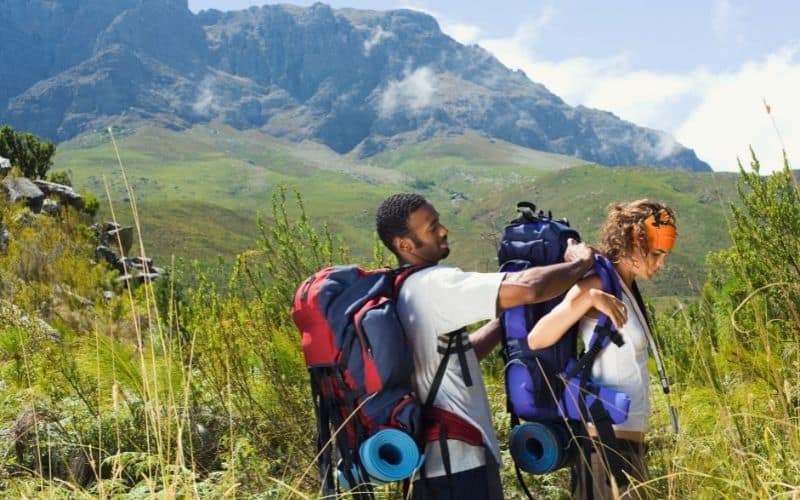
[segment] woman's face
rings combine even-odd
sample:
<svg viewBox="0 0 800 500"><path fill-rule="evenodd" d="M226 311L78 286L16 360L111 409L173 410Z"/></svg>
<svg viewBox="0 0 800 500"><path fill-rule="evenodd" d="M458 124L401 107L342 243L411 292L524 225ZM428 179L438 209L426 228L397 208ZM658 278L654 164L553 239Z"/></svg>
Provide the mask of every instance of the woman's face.
<svg viewBox="0 0 800 500"><path fill-rule="evenodd" d="M643 264L634 268L636 276L643 279L651 280L655 275L665 264L669 252L664 250L655 249L646 254L637 246L636 250L639 255L637 260Z"/></svg>

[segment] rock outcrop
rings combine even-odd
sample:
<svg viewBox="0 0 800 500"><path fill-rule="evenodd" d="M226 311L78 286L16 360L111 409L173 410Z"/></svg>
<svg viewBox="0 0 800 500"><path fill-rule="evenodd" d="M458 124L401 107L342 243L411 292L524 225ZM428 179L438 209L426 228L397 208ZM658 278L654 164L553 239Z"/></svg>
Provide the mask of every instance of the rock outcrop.
<svg viewBox="0 0 800 500"><path fill-rule="evenodd" d="M9 174L12 168L10 160L1 156L0 157L0 176L5 176Z"/></svg>
<svg viewBox="0 0 800 500"><path fill-rule="evenodd" d="M53 196L58 198L61 205L68 205L79 211L83 209L83 200L80 194L77 193L69 186L43 180L33 180L34 184L47 196L49 197Z"/></svg>
<svg viewBox="0 0 800 500"><path fill-rule="evenodd" d="M124 227L112 222L95 223L91 228L95 235L98 243L95 253L98 260L106 263L120 273L119 281L141 284L154 281L166 275L166 271L162 268L154 266L152 259L139 256L133 257L127 256L133 242L133 227Z"/></svg>
<svg viewBox="0 0 800 500"><path fill-rule="evenodd" d="M23 177L18 177L6 176L2 181L2 185L10 202L13 203L22 202L35 213L40 213L45 199L45 194L34 182L27 178Z"/></svg>

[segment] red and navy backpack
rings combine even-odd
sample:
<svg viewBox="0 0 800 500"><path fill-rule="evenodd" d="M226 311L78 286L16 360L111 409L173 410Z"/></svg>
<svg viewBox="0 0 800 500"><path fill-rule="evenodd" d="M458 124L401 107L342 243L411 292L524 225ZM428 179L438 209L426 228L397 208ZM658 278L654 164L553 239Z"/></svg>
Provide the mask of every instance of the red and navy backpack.
<svg viewBox="0 0 800 500"><path fill-rule="evenodd" d="M317 418L317 443L323 496L333 494L338 481L340 489L359 484L358 491L370 491L368 484L406 479L408 470L416 471L421 464L420 452L426 441L458 439L477 445L481 443L480 431L454 414L432 407L439 383L434 382L426 402L422 403L412 389L413 354L396 309L397 294L404 280L422 267L405 267L395 270L384 269L370 271L354 266L334 266L315 273L299 287L293 300L292 317L302 336L302 348L310 375L312 392ZM434 380L441 381L451 349L447 348ZM372 437L386 430L377 445L365 447ZM332 452L334 448L340 457L338 463L333 465ZM413 443L414 450L409 449L408 442ZM463 335L464 330L451 335ZM461 346L461 341L450 343Z"/></svg>

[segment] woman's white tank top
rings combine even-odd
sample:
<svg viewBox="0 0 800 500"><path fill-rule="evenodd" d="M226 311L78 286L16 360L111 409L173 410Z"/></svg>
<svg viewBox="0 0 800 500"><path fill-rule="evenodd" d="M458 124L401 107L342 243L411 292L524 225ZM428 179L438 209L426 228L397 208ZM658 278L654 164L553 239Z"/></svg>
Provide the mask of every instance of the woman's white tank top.
<svg viewBox="0 0 800 500"><path fill-rule="evenodd" d="M611 389L625 393L631 401L628 419L620 425L614 425L614 429L643 432L648 431L648 418L650 413L648 359L648 342L644 328L645 319L640 317L629 293L622 282L623 289L622 300L628 310L628 319L620 331L625 344L620 347L611 342L604 348L595 360L592 367L591 378L594 382ZM586 346L590 342L597 320L585 317L579 322L579 333Z"/></svg>

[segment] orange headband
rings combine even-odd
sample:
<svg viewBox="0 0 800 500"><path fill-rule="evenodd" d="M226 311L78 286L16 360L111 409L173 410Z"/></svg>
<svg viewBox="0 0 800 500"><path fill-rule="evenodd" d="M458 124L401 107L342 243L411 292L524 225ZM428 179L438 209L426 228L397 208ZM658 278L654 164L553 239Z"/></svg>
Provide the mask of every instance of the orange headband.
<svg viewBox="0 0 800 500"><path fill-rule="evenodd" d="M655 212L643 220L649 250L660 250L668 252L672 249L676 241L677 233L672 217L666 209L662 209L655 213Z"/></svg>

